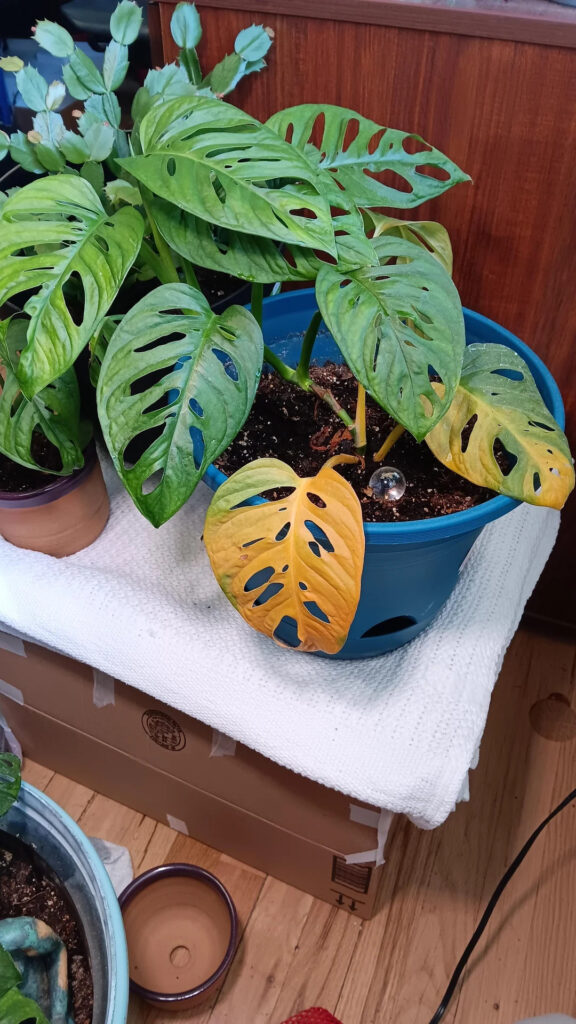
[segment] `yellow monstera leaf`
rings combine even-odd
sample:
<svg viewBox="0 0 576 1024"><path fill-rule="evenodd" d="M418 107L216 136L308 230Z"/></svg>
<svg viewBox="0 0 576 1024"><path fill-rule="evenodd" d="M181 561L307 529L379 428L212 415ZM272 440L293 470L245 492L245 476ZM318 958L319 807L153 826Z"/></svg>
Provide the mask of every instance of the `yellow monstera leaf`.
<svg viewBox="0 0 576 1024"><path fill-rule="evenodd" d="M574 470L567 439L545 405L527 365L517 353L502 344L472 344L466 348L461 379L450 408L424 440L440 462L472 482L519 500L543 506L561 509L574 486ZM434 384L436 389L441 390L442 384Z"/></svg>
<svg viewBox="0 0 576 1024"><path fill-rule="evenodd" d="M332 468L337 462L356 461L352 456L337 456L325 464L315 477L301 478L286 464L276 459L258 459L233 474L216 492L207 513L204 538L214 573L225 594L249 625L285 646L297 647L298 651L336 653L344 644L358 604L364 553L364 537L361 507L351 485ZM290 489L287 496L260 503L253 503L262 492ZM298 634L294 641L287 639L287 631Z"/></svg>

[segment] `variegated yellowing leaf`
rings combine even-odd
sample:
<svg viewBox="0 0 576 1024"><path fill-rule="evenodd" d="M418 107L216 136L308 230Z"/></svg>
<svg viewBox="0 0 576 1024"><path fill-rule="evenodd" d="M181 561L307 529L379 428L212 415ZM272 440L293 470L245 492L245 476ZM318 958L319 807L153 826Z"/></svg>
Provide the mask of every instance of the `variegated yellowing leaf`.
<svg viewBox="0 0 576 1024"><path fill-rule="evenodd" d="M319 272L316 283L316 295L321 313L352 372L372 397L420 441L447 410L458 383L465 344L464 321L458 293L448 274L429 253L405 240L384 235L372 241L381 264L345 272L338 267L324 266ZM439 376L446 387L441 395L433 388L433 376Z"/></svg>
<svg viewBox="0 0 576 1024"><path fill-rule="evenodd" d="M544 404L527 364L514 350L498 344L472 344L466 348L461 380L449 410L425 439L432 452L444 465L475 483L531 504L562 508L574 485L574 468L566 437Z"/></svg>
<svg viewBox="0 0 576 1024"><path fill-rule="evenodd" d="M260 459L235 472L217 491L206 515L204 538L214 573L225 594L249 625L285 646L293 646L302 651L338 652L344 644L358 604L364 553L364 538L361 508L352 486L332 467L340 461L355 461L352 457L340 456L328 461L315 477L301 478L286 464L276 459ZM263 492L287 487L290 492L286 497L258 504L247 504Z"/></svg>
<svg viewBox="0 0 576 1024"><path fill-rule="evenodd" d="M381 126L351 110L331 105L306 104L279 111L266 123L299 150L304 152L321 168L331 172L338 183L357 205L364 208L385 207L408 209L439 195L457 183L471 180L450 159L416 135ZM393 182L377 178L387 172L393 172Z"/></svg>
<svg viewBox="0 0 576 1024"><path fill-rule="evenodd" d="M452 274L453 262L452 248L448 232L442 225L436 222L424 221L406 221L384 216L367 210L367 216L374 225L374 239L385 234L404 239L422 247L436 258L450 275Z"/></svg>
<svg viewBox="0 0 576 1024"><path fill-rule="evenodd" d="M185 284L167 284L152 290L125 315L106 347L98 379L97 396L100 425L116 467L137 508L157 527L183 506L211 462L232 442L249 413L260 377L263 355L263 335L254 317L242 307L232 306L219 316L213 313L201 292ZM101 355L106 341L106 330L95 346L96 359ZM132 460L129 445L135 440L140 448Z"/></svg>

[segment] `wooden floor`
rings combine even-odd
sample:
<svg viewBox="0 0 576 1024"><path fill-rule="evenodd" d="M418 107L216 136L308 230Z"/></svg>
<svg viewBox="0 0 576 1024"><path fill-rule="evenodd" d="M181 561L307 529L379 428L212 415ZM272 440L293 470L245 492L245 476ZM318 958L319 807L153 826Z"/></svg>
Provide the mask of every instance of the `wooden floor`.
<svg viewBox="0 0 576 1024"><path fill-rule="evenodd" d="M213 870L232 892L245 930L232 971L221 993L204 1010L180 1015L158 1013L133 1000L128 1024L279 1024L301 1009L322 1004L345 1024L428 1024L452 970L497 880L530 831L576 783L576 649L574 644L521 631L510 648L493 700L478 769L471 776L471 803L460 805L444 827L426 834L399 820L389 842L377 917L365 923L239 863L37 765L28 762L24 776L62 805L87 832L130 847L136 872L170 860L188 860ZM572 805L548 828L509 887L447 1016L445 1024L512 1024L522 1018L554 1011L576 1016L576 805Z"/></svg>

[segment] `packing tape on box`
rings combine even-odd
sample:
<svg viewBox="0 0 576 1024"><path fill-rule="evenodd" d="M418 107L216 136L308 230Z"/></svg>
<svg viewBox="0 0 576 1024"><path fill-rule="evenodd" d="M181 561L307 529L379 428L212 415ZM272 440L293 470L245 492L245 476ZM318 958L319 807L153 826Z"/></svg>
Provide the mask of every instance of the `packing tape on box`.
<svg viewBox="0 0 576 1024"><path fill-rule="evenodd" d="M169 827L185 835L189 835L187 824L182 820L169 814L166 815L166 816Z"/></svg>
<svg viewBox="0 0 576 1024"><path fill-rule="evenodd" d="M0 694L20 705L25 705L23 693L19 689L3 680L0 678Z"/></svg>
<svg viewBox="0 0 576 1024"><path fill-rule="evenodd" d="M377 867L385 864L384 851L394 813L388 810L375 811L350 804L350 819L357 822L377 829L377 845L376 849L345 855L346 864L360 864L375 861Z"/></svg>
<svg viewBox="0 0 576 1024"><path fill-rule="evenodd" d="M225 734L213 729L212 732L212 745L209 757L218 757L235 756L236 748L236 741Z"/></svg>
<svg viewBox="0 0 576 1024"><path fill-rule="evenodd" d="M0 630L0 649L4 650L10 653L16 654L25 657L27 656L23 640L19 637L7 632Z"/></svg>
<svg viewBox="0 0 576 1024"><path fill-rule="evenodd" d="M115 705L115 680L114 678L98 669L93 669L93 703L99 709L109 705Z"/></svg>

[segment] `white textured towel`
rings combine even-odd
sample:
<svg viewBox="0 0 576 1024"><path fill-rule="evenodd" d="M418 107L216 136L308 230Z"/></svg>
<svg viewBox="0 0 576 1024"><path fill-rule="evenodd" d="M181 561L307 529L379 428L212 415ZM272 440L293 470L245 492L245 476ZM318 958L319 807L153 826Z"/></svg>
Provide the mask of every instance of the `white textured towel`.
<svg viewBox="0 0 576 1024"><path fill-rule="evenodd" d="M0 619L11 627L126 682L199 719L295 771L366 802L407 814L422 827L434 827L444 821L461 795L483 731L493 685L523 608L553 547L559 520L558 512L523 506L486 528L469 555L453 595L431 627L408 646L374 659L336 662L283 650L246 626L221 593L213 577L201 539L203 517L211 494L202 484L183 510L158 532L144 520L127 498L110 466L104 466L112 502L111 519L103 535L91 548L62 560L18 549L0 540Z"/></svg>

